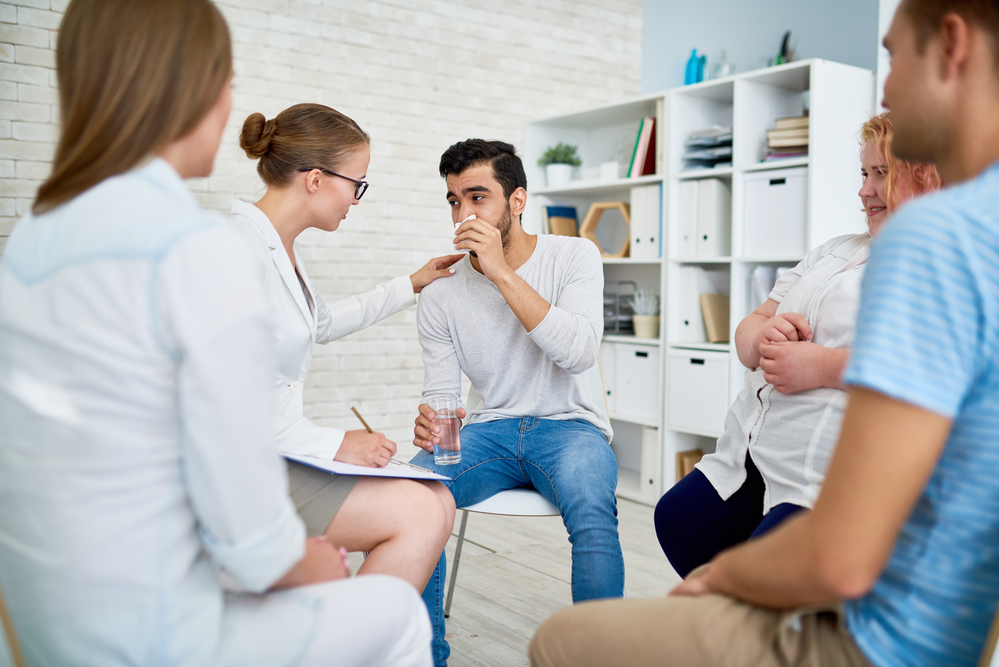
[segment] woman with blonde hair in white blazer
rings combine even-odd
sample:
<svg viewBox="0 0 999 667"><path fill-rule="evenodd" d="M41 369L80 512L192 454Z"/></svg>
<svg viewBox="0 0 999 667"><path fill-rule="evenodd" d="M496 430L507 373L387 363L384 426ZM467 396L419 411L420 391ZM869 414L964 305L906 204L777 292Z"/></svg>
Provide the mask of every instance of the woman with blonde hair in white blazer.
<svg viewBox="0 0 999 667"><path fill-rule="evenodd" d="M343 555L324 537L308 539L287 490L286 470L274 447L271 430L274 337L251 250L237 233L200 209L182 179L209 175L231 105L232 60L229 33L223 16L209 0L71 0L58 33L57 60L62 127L51 176L41 187L31 213L17 222L0 261L0 581L28 664L219 666L350 665L429 665L431 632L424 605L410 585L387 575L349 579ZM221 569L246 592L226 592L220 583Z"/></svg>
<svg viewBox="0 0 999 667"><path fill-rule="evenodd" d="M257 112L245 119L239 143L249 158L258 160L257 171L268 190L255 204L233 199L231 220L256 250L265 298L277 328L278 369L273 388L277 412L275 435L279 451L366 466L385 466L396 451L396 445L380 433L317 426L303 415L303 387L316 346L344 337L416 303L414 295L435 279L451 276L450 265L464 255L455 255L433 259L411 276L401 276L369 292L327 305L311 282L295 240L306 228L335 232L352 206L358 204L367 189L365 178L370 157L369 137L352 119L324 105L307 103L291 106L269 121ZM323 534L349 550L369 552L358 574L380 573L397 575L423 591L454 528L455 503L449 491L439 482L360 476L333 475L296 463L289 463L291 496L311 535Z"/></svg>

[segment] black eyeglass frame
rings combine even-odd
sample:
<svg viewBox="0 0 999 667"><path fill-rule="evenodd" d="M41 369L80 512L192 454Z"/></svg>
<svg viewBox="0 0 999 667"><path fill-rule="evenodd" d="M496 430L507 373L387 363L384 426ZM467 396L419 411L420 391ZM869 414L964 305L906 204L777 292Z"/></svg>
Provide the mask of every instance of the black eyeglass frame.
<svg viewBox="0 0 999 667"><path fill-rule="evenodd" d="M306 172L314 170L319 170L326 174L342 178L355 184L355 198L359 202L369 187L369 183L367 181L354 179L331 171L321 167L312 167L310 168L299 168L298 172Z"/></svg>

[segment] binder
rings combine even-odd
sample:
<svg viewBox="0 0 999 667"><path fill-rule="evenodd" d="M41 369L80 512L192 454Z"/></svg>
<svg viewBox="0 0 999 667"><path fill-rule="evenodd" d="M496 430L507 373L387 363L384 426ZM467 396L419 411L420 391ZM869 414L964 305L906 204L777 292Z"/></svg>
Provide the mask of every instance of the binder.
<svg viewBox="0 0 999 667"><path fill-rule="evenodd" d="M705 293L712 294L717 291L708 274L704 269L694 266L683 266L680 271L680 298L679 341L694 342L704 342L707 341L700 301L700 295Z"/></svg>
<svg viewBox="0 0 999 667"><path fill-rule="evenodd" d="M698 181L697 230L697 249L696 256L702 258L711 258L731 255L730 221L731 217L731 193L727 184L720 179L710 178Z"/></svg>
<svg viewBox="0 0 999 667"><path fill-rule="evenodd" d="M660 202L661 184L644 186L631 188L631 243L630 256L635 259L644 260L656 259L661 256L660 232L661 218L661 207Z"/></svg>
<svg viewBox="0 0 999 667"><path fill-rule="evenodd" d="M678 199L679 211L679 218L677 248L674 256L680 258L691 258L696 256L697 246L696 239L698 223L698 183L695 179L680 182Z"/></svg>

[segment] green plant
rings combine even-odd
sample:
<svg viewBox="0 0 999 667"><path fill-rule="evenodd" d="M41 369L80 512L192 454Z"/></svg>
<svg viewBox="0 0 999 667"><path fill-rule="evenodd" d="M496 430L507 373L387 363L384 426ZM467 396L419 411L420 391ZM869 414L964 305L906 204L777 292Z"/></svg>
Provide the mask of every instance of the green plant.
<svg viewBox="0 0 999 667"><path fill-rule="evenodd" d="M655 316L659 314L659 296L650 290L638 290L634 295L631 301L632 308L634 314L639 315Z"/></svg>
<svg viewBox="0 0 999 667"><path fill-rule="evenodd" d="M578 147L560 142L558 144L547 148L538 161L538 165L543 167L552 164L567 164L576 167L580 166L582 163L581 159L576 154Z"/></svg>

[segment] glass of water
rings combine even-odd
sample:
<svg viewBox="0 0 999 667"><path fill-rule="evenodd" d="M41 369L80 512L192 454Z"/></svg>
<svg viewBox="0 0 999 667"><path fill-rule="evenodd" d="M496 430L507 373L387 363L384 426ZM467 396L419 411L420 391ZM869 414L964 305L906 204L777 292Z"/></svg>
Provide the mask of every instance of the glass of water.
<svg viewBox="0 0 999 667"><path fill-rule="evenodd" d="M426 403L434 413L434 424L440 429L436 436L440 442L434 445L434 457L436 465L446 465L455 464L461 462L460 439L459 433L461 422L457 415L459 404L458 397L454 395L444 395L429 398Z"/></svg>

